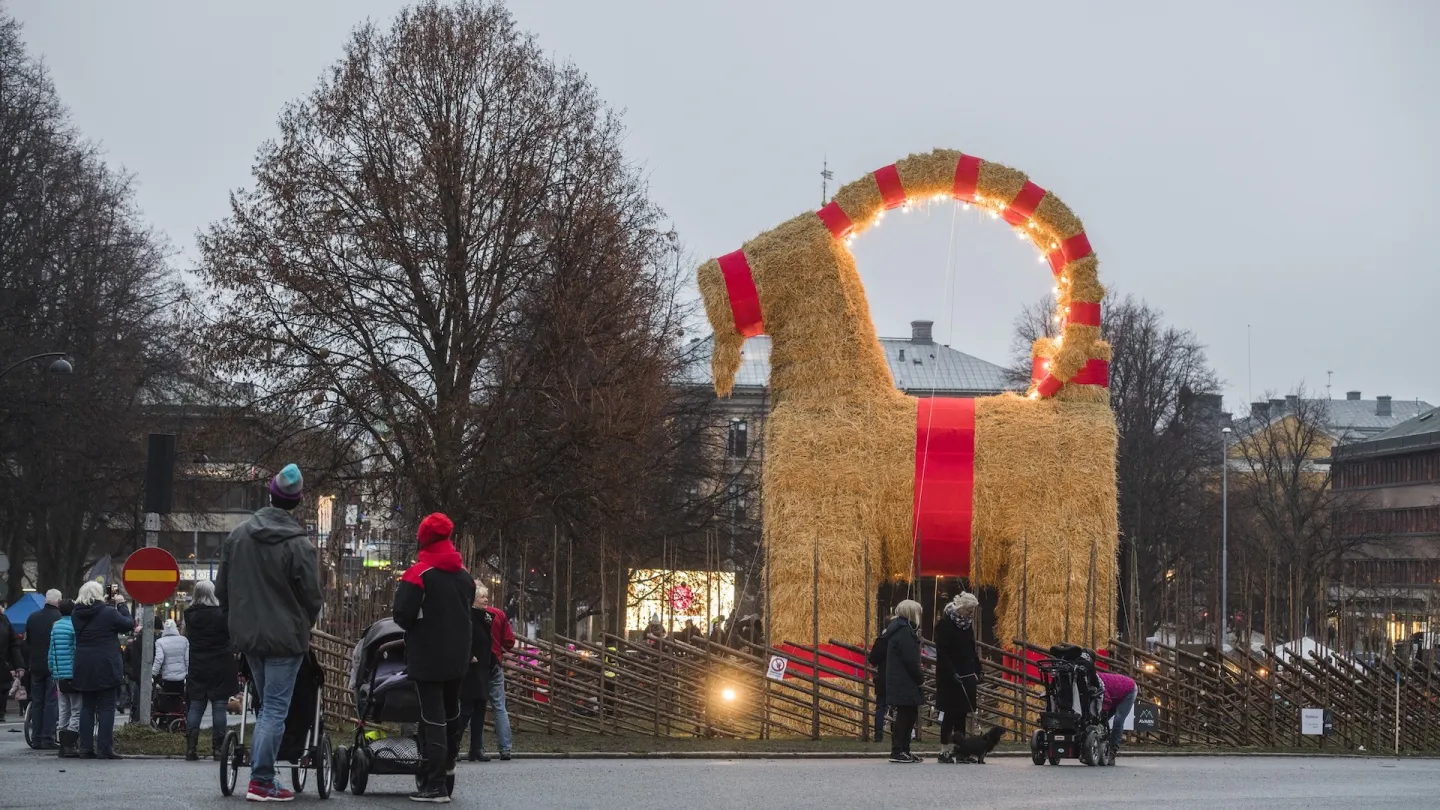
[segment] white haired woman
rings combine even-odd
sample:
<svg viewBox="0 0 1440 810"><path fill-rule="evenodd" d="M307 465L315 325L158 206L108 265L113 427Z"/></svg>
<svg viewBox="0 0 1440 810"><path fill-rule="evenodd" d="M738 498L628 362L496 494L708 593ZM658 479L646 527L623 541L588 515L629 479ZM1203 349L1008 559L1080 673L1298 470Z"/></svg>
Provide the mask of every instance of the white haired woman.
<svg viewBox="0 0 1440 810"><path fill-rule="evenodd" d="M960 751L960 743L966 732L968 716L976 710L978 687L982 672L975 637L974 620L980 602L972 593L960 592L944 607L944 618L937 622L935 630L936 660L936 708L943 713L940 731L941 753L937 761L948 764L966 762L966 758Z"/></svg>
<svg viewBox="0 0 1440 810"><path fill-rule="evenodd" d="M86 759L118 759L113 742L113 730L116 713L116 690L123 682L123 665L118 636L131 630L132 620L124 601L115 595L107 596L100 583L91 581L81 586L71 618L75 635L75 652L72 683L81 696L78 749L80 757ZM98 720L98 738L94 732Z"/></svg>
<svg viewBox="0 0 1440 810"><path fill-rule="evenodd" d="M197 749L205 707L209 706L212 719L212 759L218 762L227 724L227 703L229 697L239 692L236 661L231 646L226 617L218 602L214 582L201 579L194 587L190 606L185 613L186 635L189 640L189 666L186 688L188 697L186 761L198 761Z"/></svg>
<svg viewBox="0 0 1440 810"><path fill-rule="evenodd" d="M922 606L914 600L904 600L896 608L895 617L882 636L885 647L886 703L896 712L892 727L891 763L918 764L924 760L910 752L911 737L918 718L919 707L924 703L922 687L923 679L918 628L922 617Z"/></svg>

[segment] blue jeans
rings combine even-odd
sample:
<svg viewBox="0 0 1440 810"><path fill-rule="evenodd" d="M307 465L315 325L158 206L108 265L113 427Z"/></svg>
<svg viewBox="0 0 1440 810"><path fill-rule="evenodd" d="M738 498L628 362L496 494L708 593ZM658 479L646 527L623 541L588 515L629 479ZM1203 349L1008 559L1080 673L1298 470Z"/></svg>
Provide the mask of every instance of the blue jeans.
<svg viewBox="0 0 1440 810"><path fill-rule="evenodd" d="M227 700L223 699L208 701L211 709L212 723L212 739L217 746L223 737L227 721ZM197 731L201 729L202 720L207 701L202 699L191 699L188 703L186 724L188 731Z"/></svg>
<svg viewBox="0 0 1440 810"><path fill-rule="evenodd" d="M1115 705L1110 736L1110 742L1117 750L1121 743L1125 720L1133 710L1136 698L1136 690L1133 689L1117 700Z"/></svg>
<svg viewBox="0 0 1440 810"><path fill-rule="evenodd" d="M493 711L495 728L501 752L510 752L512 744L512 734L505 699L505 683L503 666L498 666L491 670L488 687L488 702ZM483 752L483 719L480 725L481 736L477 739L472 733L472 746L475 750Z"/></svg>
<svg viewBox="0 0 1440 810"><path fill-rule="evenodd" d="M276 774L275 762L284 732L286 719L299 669L304 659L304 655L265 657L246 654L256 692L260 696L261 708L254 729L252 742L251 781L274 782Z"/></svg>
<svg viewBox="0 0 1440 810"><path fill-rule="evenodd" d="M49 675L31 672L29 694L32 706L30 716L32 724L32 738L37 745L54 744L58 714L56 683Z"/></svg>

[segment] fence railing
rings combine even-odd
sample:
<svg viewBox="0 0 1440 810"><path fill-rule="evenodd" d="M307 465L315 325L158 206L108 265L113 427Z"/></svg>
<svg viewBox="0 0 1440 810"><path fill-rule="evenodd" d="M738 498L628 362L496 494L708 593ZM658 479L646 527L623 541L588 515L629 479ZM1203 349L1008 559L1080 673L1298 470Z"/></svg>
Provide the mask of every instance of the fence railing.
<svg viewBox="0 0 1440 810"><path fill-rule="evenodd" d="M522 639L504 661L508 708L514 730L539 733L734 739L801 738L871 739L876 701L869 668L862 663L865 650L832 640L828 645L787 644L778 648L739 642L730 647L701 638L688 642L672 638L636 642L609 635L598 641ZM1440 752L1440 674L1433 665L1395 660L1374 662L1317 656L1283 657L1272 654L1192 652L1162 645L1148 652L1114 640L1106 652L1106 667L1132 676L1138 684L1137 710L1154 717L1153 729L1136 732L1137 741L1161 746ZM1006 728L1008 740L1026 740L1044 700L1034 667L1026 667L1014 652L981 644L987 668L972 731L991 724ZM334 721L349 722L355 715L348 679L353 642L318 630L313 643L326 674L325 711ZM1302 734L1302 710L1327 709L1325 735ZM918 733L923 738L938 731L939 716L932 708L922 711ZM766 677L774 656L787 662L784 679ZM933 699L933 665L927 659L925 694Z"/></svg>

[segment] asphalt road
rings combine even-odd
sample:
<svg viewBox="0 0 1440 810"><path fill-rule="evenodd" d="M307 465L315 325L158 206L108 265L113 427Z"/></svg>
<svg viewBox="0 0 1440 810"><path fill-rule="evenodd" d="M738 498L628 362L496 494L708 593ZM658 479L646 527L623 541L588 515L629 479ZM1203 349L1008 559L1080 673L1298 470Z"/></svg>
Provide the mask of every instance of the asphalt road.
<svg viewBox="0 0 1440 810"><path fill-rule="evenodd" d="M1036 767L1023 758L996 758L985 766L891 765L881 760L521 760L460 765L455 806L521 810L597 808L623 810L692 808L797 809L884 808L1057 808L1079 806L1102 808L1263 808L1267 810L1330 810L1334 808L1420 808L1440 805L1440 760L1231 757L1122 757L1115 768L1088 768L1073 762L1057 767ZM240 806L241 796L223 799L218 790L218 765L170 760L66 761L24 748L20 735L0 726L0 808L120 808L131 810ZM405 797L414 783L407 777L373 777L366 797L334 794L329 802L347 806L385 808L414 807ZM299 805L319 802L312 788L296 800Z"/></svg>

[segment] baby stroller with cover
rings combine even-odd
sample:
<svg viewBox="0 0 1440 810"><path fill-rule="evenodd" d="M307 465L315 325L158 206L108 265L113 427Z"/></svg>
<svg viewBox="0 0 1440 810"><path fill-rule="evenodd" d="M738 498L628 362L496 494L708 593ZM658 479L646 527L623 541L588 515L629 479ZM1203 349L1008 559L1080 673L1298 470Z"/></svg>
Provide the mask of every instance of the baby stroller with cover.
<svg viewBox="0 0 1440 810"><path fill-rule="evenodd" d="M418 694L406 671L405 633L392 618L384 618L371 625L355 648L352 658L351 686L354 691L357 723L352 746L341 746L336 750L333 770L337 789L344 790L348 781L352 795L364 795L370 775L413 775L419 788L425 765L415 736L390 737L378 724L385 723L412 725L421 722ZM454 773L446 777L446 792L453 793Z"/></svg>
<svg viewBox="0 0 1440 810"><path fill-rule="evenodd" d="M1040 728L1035 731L1031 740L1032 761L1038 766L1047 762L1056 766L1063 758L1077 758L1087 765L1114 765L1114 755L1108 743L1108 730L1103 710L1104 689L1097 674L1094 651L1068 644L1060 644L1050 647L1050 658L1038 662L1037 666L1045 687L1045 708L1040 715Z"/></svg>
<svg viewBox="0 0 1440 810"><path fill-rule="evenodd" d="M165 681L156 677L153 681L151 708L149 724L157 730L166 730L172 733L182 733L186 731L187 715L187 701L184 681Z"/></svg>
<svg viewBox="0 0 1440 810"><path fill-rule="evenodd" d="M331 742L324 724L323 701L324 674L313 651L308 651L298 672L276 760L277 768L286 760L290 763L293 791L298 794L304 791L311 769L315 772L317 793L321 799L328 799L331 791ZM257 694L247 662L242 656L240 674L244 681L240 709L241 721L237 727L227 730L222 745L220 776L222 794L228 797L232 794L238 781L239 768L249 766L249 754L245 742L245 725L253 717L258 719L261 696Z"/></svg>

